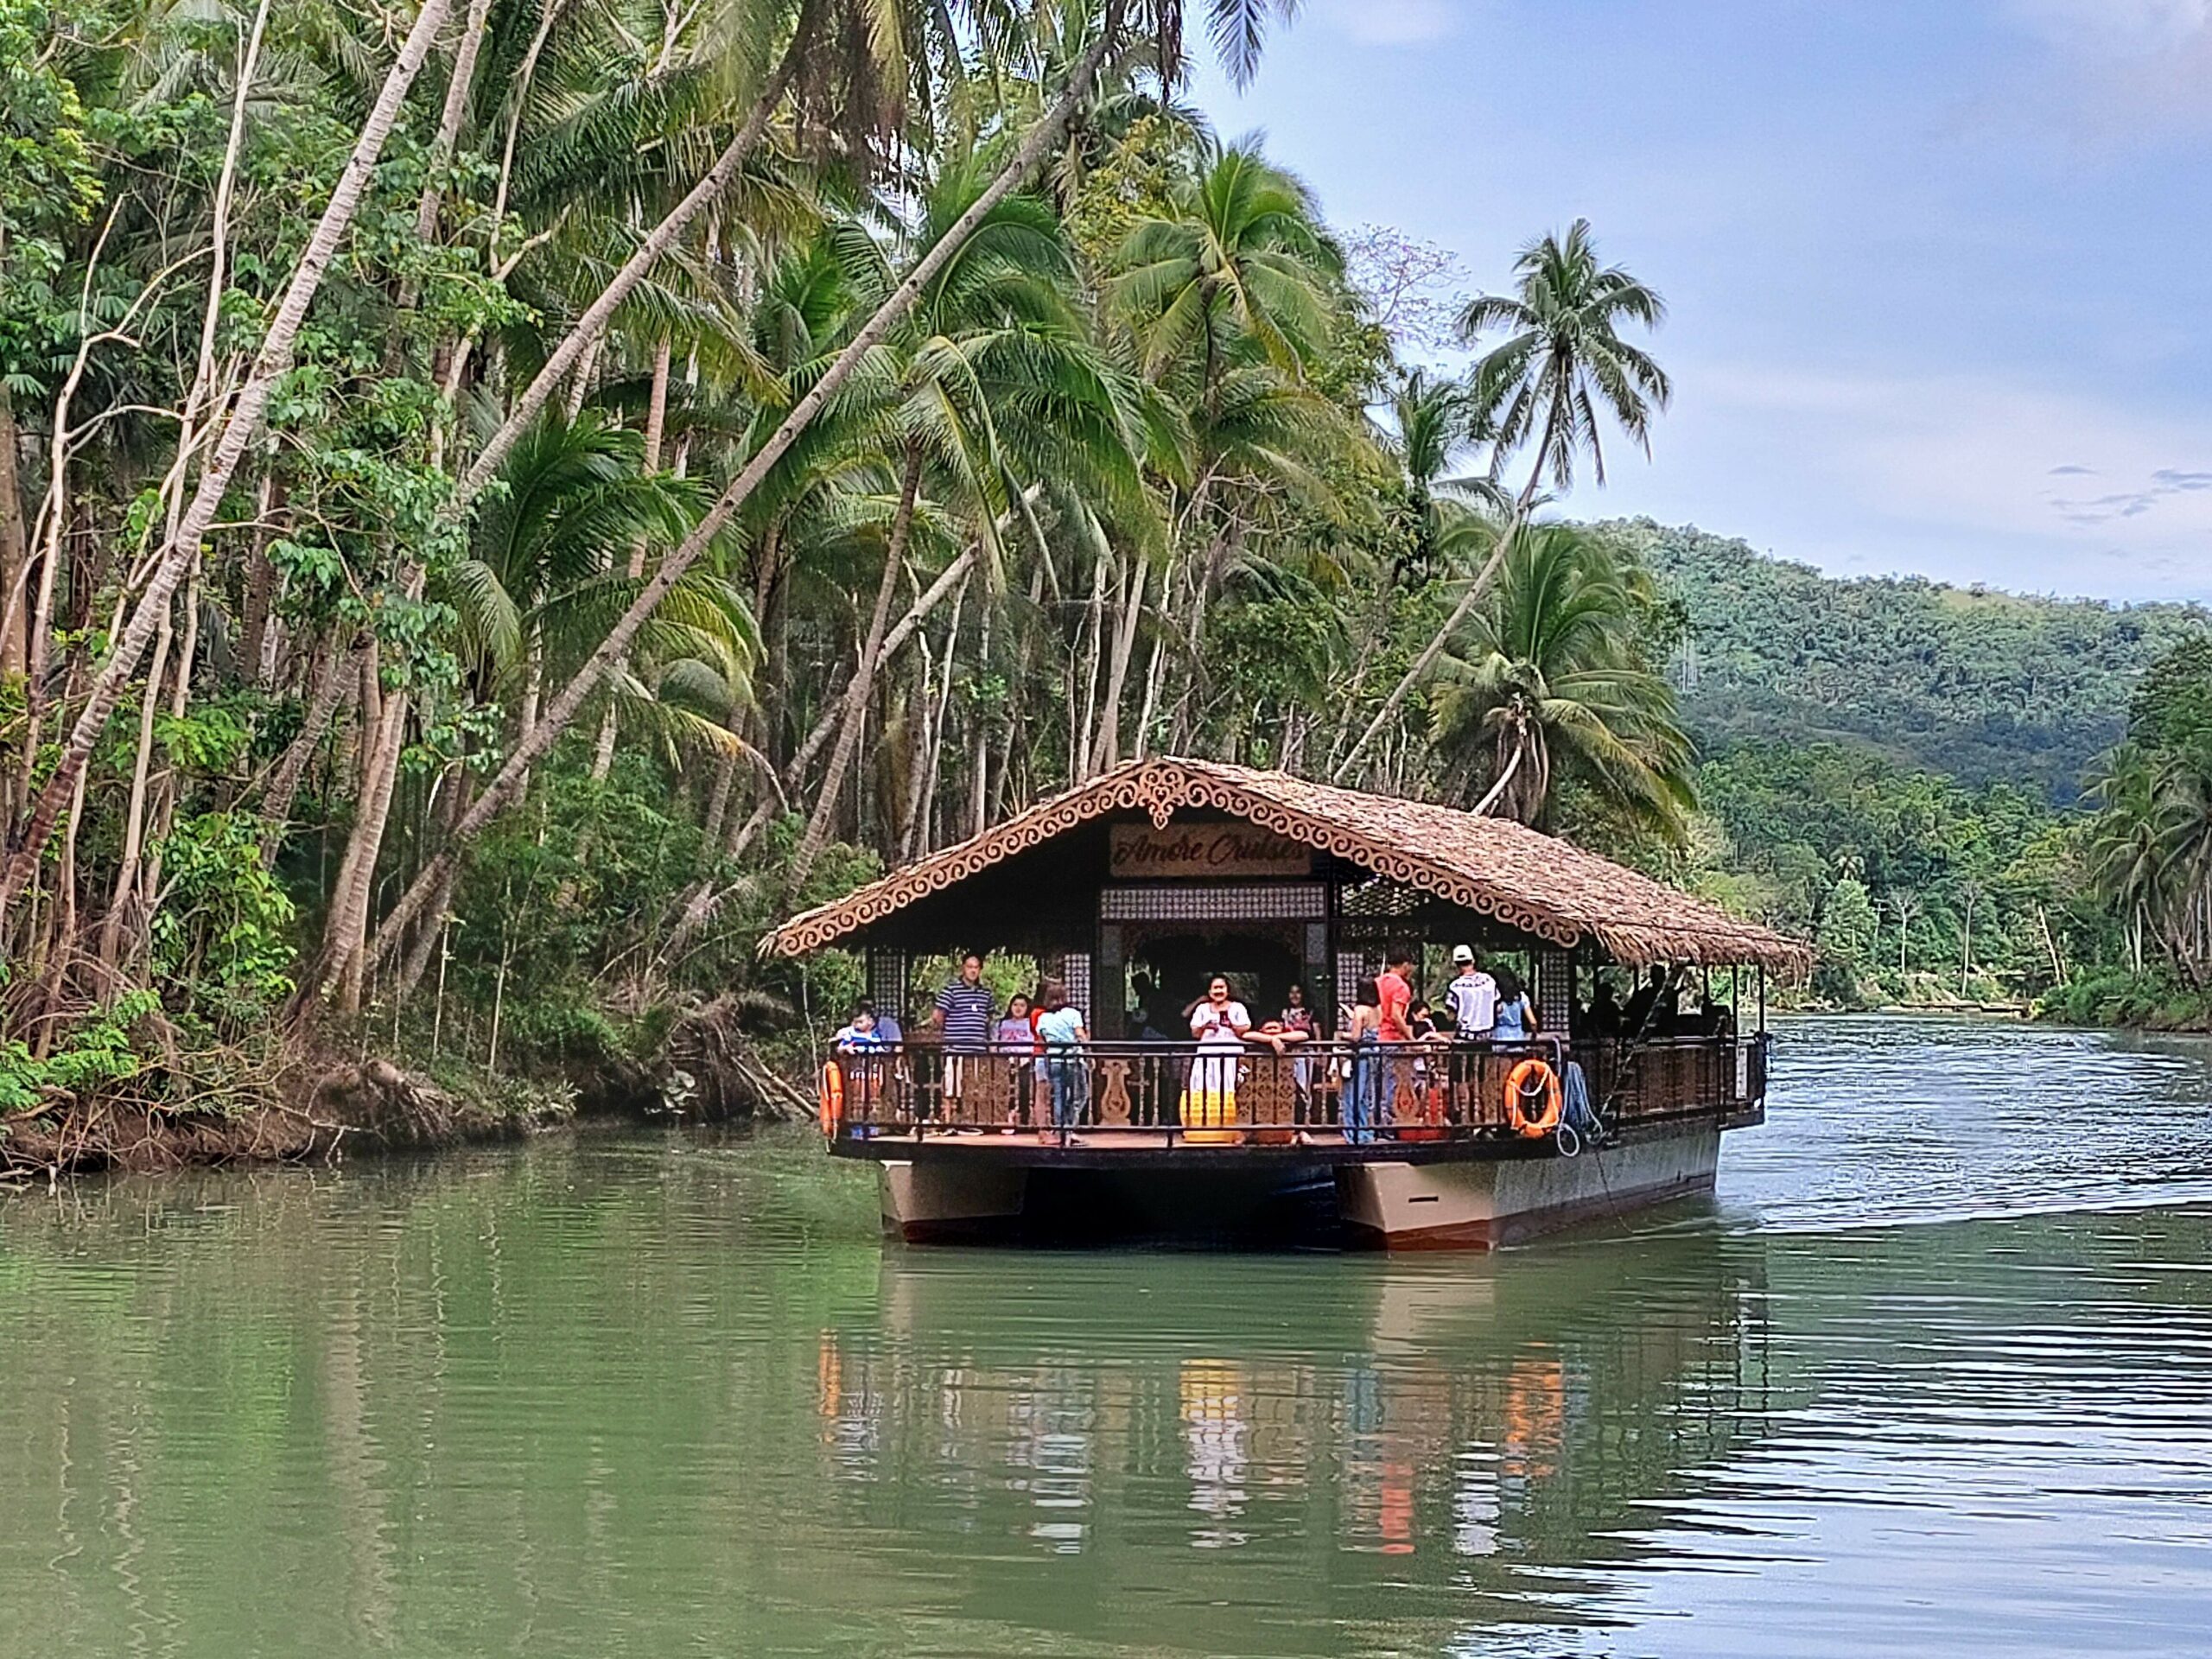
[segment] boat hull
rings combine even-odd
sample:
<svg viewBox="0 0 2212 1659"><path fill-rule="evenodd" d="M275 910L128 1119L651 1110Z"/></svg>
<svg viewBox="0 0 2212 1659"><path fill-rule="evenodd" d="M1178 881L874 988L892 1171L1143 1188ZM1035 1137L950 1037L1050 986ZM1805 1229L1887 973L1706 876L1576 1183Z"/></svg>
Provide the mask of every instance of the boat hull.
<svg viewBox="0 0 2212 1659"><path fill-rule="evenodd" d="M1487 1249L1672 1200L1709 1193L1715 1185L1720 1135L1718 1127L1710 1123L1646 1134L1572 1158L1427 1163L1370 1162L1336 1171L1339 1212L1351 1242L1395 1250Z"/></svg>
<svg viewBox="0 0 2212 1659"><path fill-rule="evenodd" d="M1609 1146L1568 1159L1533 1145L1459 1149L1421 1147L1399 1158L1377 1147L1354 1159L1292 1152L1261 1159L1214 1155L1200 1165L1122 1158L1086 1161L976 1142L945 1147L931 1155L879 1160L884 1230L907 1243L1127 1241L1427 1250L1493 1249L1588 1222L1712 1191L1717 1173L1720 1127L1709 1121L1639 1128Z"/></svg>

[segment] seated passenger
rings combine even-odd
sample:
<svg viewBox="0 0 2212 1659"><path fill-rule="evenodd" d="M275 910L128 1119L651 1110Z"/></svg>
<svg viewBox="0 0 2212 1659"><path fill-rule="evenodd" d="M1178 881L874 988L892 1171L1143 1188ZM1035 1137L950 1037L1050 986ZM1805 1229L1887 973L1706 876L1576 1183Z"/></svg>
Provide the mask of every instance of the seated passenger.
<svg viewBox="0 0 2212 1659"><path fill-rule="evenodd" d="M878 1030L876 1016L872 1003L862 1001L855 1006L849 1023L836 1033L832 1040L836 1052L847 1053L880 1052L890 1046Z"/></svg>

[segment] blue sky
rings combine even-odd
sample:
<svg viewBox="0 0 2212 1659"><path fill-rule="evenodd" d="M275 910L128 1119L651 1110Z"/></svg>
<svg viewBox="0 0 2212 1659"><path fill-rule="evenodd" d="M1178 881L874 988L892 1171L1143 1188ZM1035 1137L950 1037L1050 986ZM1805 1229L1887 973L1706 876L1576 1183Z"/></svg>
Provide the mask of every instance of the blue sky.
<svg viewBox="0 0 2212 1659"><path fill-rule="evenodd" d="M1296 25L1273 39L1255 85L1240 98L1211 77L1197 92L1225 137L1264 129L1270 154L1307 178L1336 226L1384 225L1451 250L1467 289L1503 288L1517 247L1580 214L1593 221L1602 251L1662 290L1673 313L1653 345L1677 385L1649 461L1620 449L1605 491L1579 490L1573 511L1691 523L1843 574L1916 571L1954 582L2113 598L2212 597L2212 0L1308 0Z"/></svg>

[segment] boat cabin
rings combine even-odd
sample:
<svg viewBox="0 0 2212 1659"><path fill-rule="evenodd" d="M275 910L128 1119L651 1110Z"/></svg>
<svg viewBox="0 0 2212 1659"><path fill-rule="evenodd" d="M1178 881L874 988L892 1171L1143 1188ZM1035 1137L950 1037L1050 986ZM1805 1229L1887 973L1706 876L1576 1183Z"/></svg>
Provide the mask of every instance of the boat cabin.
<svg viewBox="0 0 2212 1659"><path fill-rule="evenodd" d="M1807 948L1597 855L1515 823L1211 761L1165 758L1131 763L784 925L762 949L790 956L834 946L861 952L873 1007L896 1020L896 1040L848 1045L823 1059L824 1122L834 1153L883 1165L886 1223L910 1239L1179 1220L1215 1235L1270 1218L1294 1236L1321 1230L1396 1244L1497 1243L1588 1211L1710 1186L1720 1131L1761 1120L1766 1083L1765 976L1807 969ZM1059 1043L1001 1029L995 1007L987 1035L932 1030L927 1011L953 966L967 952L1021 958L1065 997ZM1446 994L1462 945L1496 983L1522 987L1532 1018L1522 1033L1454 1029ZM1435 1024L1377 1034L1351 1016L1391 960L1410 960L1412 994L1437 1011Z"/></svg>

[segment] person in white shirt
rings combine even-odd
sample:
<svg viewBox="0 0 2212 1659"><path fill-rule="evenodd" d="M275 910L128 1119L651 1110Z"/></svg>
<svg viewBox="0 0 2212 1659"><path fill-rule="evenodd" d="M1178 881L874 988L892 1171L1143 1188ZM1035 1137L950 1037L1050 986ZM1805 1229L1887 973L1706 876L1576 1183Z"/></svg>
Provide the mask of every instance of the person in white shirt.
<svg viewBox="0 0 2212 1659"><path fill-rule="evenodd" d="M1196 1141L1232 1141L1237 1137L1228 1129L1236 1122L1236 1091L1250 1020L1246 1006L1235 999L1226 976L1212 976L1206 994L1189 1009L1190 1029L1198 1044L1182 1104L1181 1118L1187 1139Z"/></svg>
<svg viewBox="0 0 2212 1659"><path fill-rule="evenodd" d="M1491 976L1479 969L1472 948L1462 944L1452 951L1455 976L1446 990L1446 1002L1452 1013L1456 1039L1461 1041L1489 1041L1492 1039L1497 1020L1498 987Z"/></svg>

